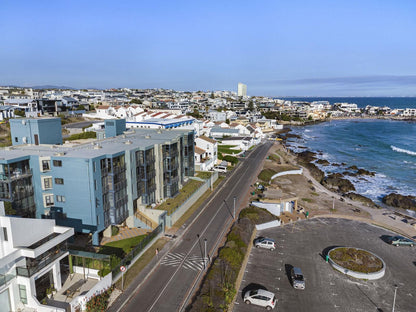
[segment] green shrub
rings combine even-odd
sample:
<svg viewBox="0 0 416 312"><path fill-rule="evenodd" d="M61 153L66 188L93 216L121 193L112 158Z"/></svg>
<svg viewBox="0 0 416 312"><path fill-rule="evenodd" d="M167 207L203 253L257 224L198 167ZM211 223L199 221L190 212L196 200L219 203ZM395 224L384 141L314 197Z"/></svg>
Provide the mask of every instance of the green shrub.
<svg viewBox="0 0 416 312"><path fill-rule="evenodd" d="M223 157L223 161L224 160L233 164L234 165L238 163L238 159L236 157L229 155L227 155Z"/></svg>
<svg viewBox="0 0 416 312"><path fill-rule="evenodd" d="M71 135L70 137L66 138L66 140L71 141L73 140L84 139L96 138L96 132L91 131L89 132L84 132L77 134Z"/></svg>
<svg viewBox="0 0 416 312"><path fill-rule="evenodd" d="M118 235L119 233L119 228L116 226L111 226L111 235L114 236Z"/></svg>

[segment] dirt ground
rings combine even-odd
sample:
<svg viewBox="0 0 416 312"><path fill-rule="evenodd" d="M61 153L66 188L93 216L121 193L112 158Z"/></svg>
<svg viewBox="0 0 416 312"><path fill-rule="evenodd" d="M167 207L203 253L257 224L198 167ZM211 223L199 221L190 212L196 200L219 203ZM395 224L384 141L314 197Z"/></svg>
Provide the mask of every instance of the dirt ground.
<svg viewBox="0 0 416 312"><path fill-rule="evenodd" d="M308 171L303 169L303 175L286 175L274 179L267 188L265 193L265 197L271 199L278 199L288 197L298 197L298 204L306 210L312 216L322 214L335 214L350 215L360 217L369 218L369 213L357 207L347 200L336 194L331 192L317 182L310 176ZM272 169L278 172L280 168L290 165L297 166L295 157L286 151L285 147L279 143L275 143L271 149L269 154L274 154L280 156L280 161L269 159L265 160L264 169Z"/></svg>

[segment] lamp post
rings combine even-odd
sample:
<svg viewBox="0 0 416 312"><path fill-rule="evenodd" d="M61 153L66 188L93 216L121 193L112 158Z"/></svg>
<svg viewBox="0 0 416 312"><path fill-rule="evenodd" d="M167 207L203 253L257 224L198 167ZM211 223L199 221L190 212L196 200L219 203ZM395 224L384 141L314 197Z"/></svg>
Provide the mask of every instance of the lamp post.
<svg viewBox="0 0 416 312"><path fill-rule="evenodd" d="M234 206L233 213L233 219L235 219L235 215L236 211L235 209L236 209L235 205L236 207L236 196L234 196L233 199L233 204L234 202L233 208Z"/></svg>
<svg viewBox="0 0 416 312"><path fill-rule="evenodd" d="M206 269L207 255L207 240L205 237L204 242L204 269Z"/></svg>
<svg viewBox="0 0 416 312"><path fill-rule="evenodd" d="M396 311L395 310L395 306L396 296L398 285L394 285L395 288L394 295L393 303L392 312Z"/></svg>

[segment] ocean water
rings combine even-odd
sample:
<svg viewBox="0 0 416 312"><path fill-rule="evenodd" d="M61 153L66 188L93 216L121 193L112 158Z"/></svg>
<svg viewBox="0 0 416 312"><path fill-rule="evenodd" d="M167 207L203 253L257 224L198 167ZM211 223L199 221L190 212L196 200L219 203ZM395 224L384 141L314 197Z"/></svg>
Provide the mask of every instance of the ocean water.
<svg viewBox="0 0 416 312"><path fill-rule="evenodd" d="M292 150L298 152L306 150L314 151L319 153L318 158L326 159L332 164L346 164L338 166L318 166L327 173L346 171L348 167L354 165L377 173L374 177L367 176L345 177L352 181L358 193L370 198L380 204L382 196L394 192L399 194L416 196L416 122L385 120L359 120L336 120L319 124L300 127L292 127L292 133L300 135L301 139L292 138L288 139L288 144Z"/></svg>
<svg viewBox="0 0 416 312"><path fill-rule="evenodd" d="M285 99L293 101L304 101L308 102L317 101L328 101L332 104L337 103L355 103L359 108L363 108L367 106L367 105L383 107L385 106L389 107L393 109L416 108L416 97L284 97L280 99Z"/></svg>

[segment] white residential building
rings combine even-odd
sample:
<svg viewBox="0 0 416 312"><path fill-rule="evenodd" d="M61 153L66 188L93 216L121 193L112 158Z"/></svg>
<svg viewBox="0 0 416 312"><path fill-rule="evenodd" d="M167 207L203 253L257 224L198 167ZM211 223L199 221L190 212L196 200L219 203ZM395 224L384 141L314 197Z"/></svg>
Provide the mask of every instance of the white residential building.
<svg viewBox="0 0 416 312"><path fill-rule="evenodd" d="M209 138L205 136L200 136L195 139L195 162L196 170L206 171L212 169L216 163L218 155L218 144L216 140Z"/></svg>
<svg viewBox="0 0 416 312"><path fill-rule="evenodd" d="M242 83L238 83L238 90L237 95L240 97L246 97L247 95L247 85L246 85Z"/></svg>
<svg viewBox="0 0 416 312"><path fill-rule="evenodd" d="M55 226L55 220L19 218L4 216L3 203L0 203L0 229L0 311L18 311L28 308L38 311L64 311L66 310L40 304L41 298L46 296L47 288L61 289L63 281L61 279L61 261L68 256L66 242L74 233L74 228Z"/></svg>

